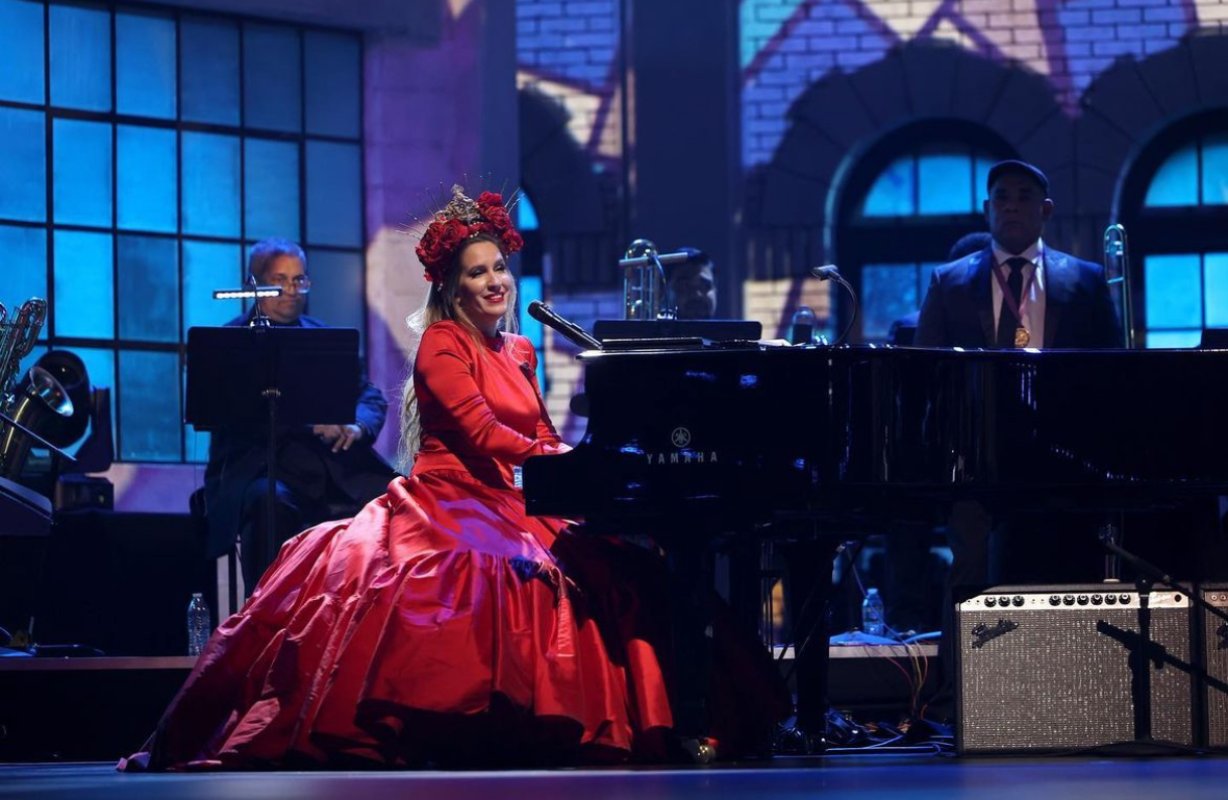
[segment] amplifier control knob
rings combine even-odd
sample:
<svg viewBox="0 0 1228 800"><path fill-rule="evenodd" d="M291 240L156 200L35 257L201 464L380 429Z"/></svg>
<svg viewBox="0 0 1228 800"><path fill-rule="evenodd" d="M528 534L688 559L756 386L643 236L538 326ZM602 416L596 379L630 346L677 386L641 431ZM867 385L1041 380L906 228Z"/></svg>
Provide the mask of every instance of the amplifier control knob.
<svg viewBox="0 0 1228 800"><path fill-rule="evenodd" d="M1063 598L1063 603L1068 606L1073 605L1075 601L1074 595L1065 595Z"/></svg>
<svg viewBox="0 0 1228 800"><path fill-rule="evenodd" d="M1007 596L999 596L998 601L999 605L1003 607L1008 607L1010 604L1010 598Z"/></svg>
<svg viewBox="0 0 1228 800"><path fill-rule="evenodd" d="M1102 604L1103 600L1102 596L1098 594L1093 594L1091 597L1091 601L1093 605L1097 605L1097 606Z"/></svg>
<svg viewBox="0 0 1228 800"><path fill-rule="evenodd" d="M1060 605L1061 601L1061 597L1057 595L1051 595L1049 598L1049 604L1052 606L1056 606Z"/></svg>
<svg viewBox="0 0 1228 800"><path fill-rule="evenodd" d="M1087 605L1089 601L1089 597L1086 595L1078 595L1077 600L1078 605L1082 606Z"/></svg>
<svg viewBox="0 0 1228 800"><path fill-rule="evenodd" d="M1128 605L1130 601L1130 594L1121 593L1118 598L1120 603L1124 605Z"/></svg>
<svg viewBox="0 0 1228 800"><path fill-rule="evenodd" d="M1025 599L1022 595L1017 595L1012 598L1012 604L1017 607L1020 607L1024 605Z"/></svg>
<svg viewBox="0 0 1228 800"><path fill-rule="evenodd" d="M1117 602L1117 596L1115 595L1109 594L1105 596L1105 603L1109 605L1115 605Z"/></svg>
<svg viewBox="0 0 1228 800"><path fill-rule="evenodd" d="M986 607L994 607L998 604L996 598L989 596L984 599L984 603Z"/></svg>

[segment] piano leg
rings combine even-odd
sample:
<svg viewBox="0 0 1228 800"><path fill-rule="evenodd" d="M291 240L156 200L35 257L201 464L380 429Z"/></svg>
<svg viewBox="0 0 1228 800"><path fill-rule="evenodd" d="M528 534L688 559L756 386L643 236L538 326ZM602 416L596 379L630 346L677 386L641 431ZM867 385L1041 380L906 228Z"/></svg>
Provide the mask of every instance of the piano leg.
<svg viewBox="0 0 1228 800"><path fill-rule="evenodd" d="M809 736L812 750L825 750L828 706L829 643L828 608L832 592L832 567L838 541L824 538L798 541L786 546L788 585L787 601L791 611L795 663L797 728Z"/></svg>
<svg viewBox="0 0 1228 800"><path fill-rule="evenodd" d="M707 542L687 541L688 537L679 537L670 545L669 552L673 655L670 673L671 693L676 734L683 739L701 739L709 735L711 722L708 705L713 653L710 594L713 590L714 574L713 558Z"/></svg>

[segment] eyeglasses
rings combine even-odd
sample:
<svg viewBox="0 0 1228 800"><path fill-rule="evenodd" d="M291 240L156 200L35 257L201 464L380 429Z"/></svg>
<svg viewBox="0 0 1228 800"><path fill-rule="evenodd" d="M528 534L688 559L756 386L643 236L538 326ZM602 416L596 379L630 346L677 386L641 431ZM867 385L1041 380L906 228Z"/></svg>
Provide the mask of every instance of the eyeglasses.
<svg viewBox="0 0 1228 800"><path fill-rule="evenodd" d="M297 293L302 294L308 293L311 287L311 282L309 276L303 274L292 277L276 276L267 278L262 282L266 285L272 285L280 287L284 292L288 292L293 288Z"/></svg>

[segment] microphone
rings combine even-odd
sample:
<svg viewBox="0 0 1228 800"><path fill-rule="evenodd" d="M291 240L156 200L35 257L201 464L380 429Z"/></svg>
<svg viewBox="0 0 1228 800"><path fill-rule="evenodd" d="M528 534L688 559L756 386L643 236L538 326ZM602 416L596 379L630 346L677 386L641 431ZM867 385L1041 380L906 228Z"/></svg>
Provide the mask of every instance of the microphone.
<svg viewBox="0 0 1228 800"><path fill-rule="evenodd" d="M545 325L552 328L565 338L585 350L599 350L604 349L602 343L593 337L581 327L563 318L544 302L533 300L527 307L528 314L535 319Z"/></svg>
<svg viewBox="0 0 1228 800"><path fill-rule="evenodd" d="M837 266L833 264L828 264L815 267L811 269L811 274L823 281L829 280L833 281L843 288L849 295L851 300L851 313L844 329L834 343L838 345L843 342L851 330L856 319L859 308L858 298L852 286L840 273Z"/></svg>

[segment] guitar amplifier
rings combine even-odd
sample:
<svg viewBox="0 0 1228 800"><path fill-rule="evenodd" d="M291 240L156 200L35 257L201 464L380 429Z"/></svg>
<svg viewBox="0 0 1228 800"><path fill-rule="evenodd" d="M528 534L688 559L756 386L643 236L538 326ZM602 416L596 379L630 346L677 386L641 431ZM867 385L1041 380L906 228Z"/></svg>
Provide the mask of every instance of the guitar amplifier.
<svg viewBox="0 0 1228 800"><path fill-rule="evenodd" d="M993 587L956 605L957 748L961 753L1056 752L1136 741L1146 732L1149 717L1151 739L1193 745L1195 738L1196 669L1193 665L1191 598L1173 590L1156 590L1149 593L1147 642L1140 634L1140 595L1130 584L1091 584L1085 585ZM1150 682L1149 703L1134 703L1139 681Z"/></svg>
<svg viewBox="0 0 1228 800"><path fill-rule="evenodd" d="M1200 609L1202 640L1205 656L1205 680L1201 691L1205 716L1205 745L1214 748L1228 748L1228 621L1204 609ZM1223 613L1228 614L1228 585L1203 587L1203 598L1209 605Z"/></svg>

